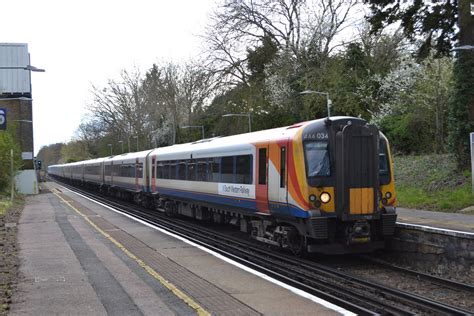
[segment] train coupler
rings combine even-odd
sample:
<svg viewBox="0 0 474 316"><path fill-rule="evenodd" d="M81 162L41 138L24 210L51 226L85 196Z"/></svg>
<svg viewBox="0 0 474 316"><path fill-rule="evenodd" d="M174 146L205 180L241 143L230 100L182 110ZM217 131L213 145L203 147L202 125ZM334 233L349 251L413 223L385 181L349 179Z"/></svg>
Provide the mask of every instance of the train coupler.
<svg viewBox="0 0 474 316"><path fill-rule="evenodd" d="M346 228L346 243L349 245L356 244L367 243L371 241L370 234L370 224L366 221L359 221L357 222L356 222L352 225L348 225Z"/></svg>

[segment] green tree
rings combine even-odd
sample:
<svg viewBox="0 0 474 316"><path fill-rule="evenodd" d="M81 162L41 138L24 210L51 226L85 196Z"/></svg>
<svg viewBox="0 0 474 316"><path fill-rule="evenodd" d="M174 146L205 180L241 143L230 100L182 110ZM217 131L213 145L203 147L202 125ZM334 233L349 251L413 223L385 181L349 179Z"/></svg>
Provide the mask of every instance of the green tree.
<svg viewBox="0 0 474 316"><path fill-rule="evenodd" d="M57 144L46 145L48 146L43 146L39 151L36 158L42 161L42 167L45 171L46 170L48 166L53 165L58 163L61 157L61 149L64 144L62 143L55 143Z"/></svg>
<svg viewBox="0 0 474 316"><path fill-rule="evenodd" d="M459 31L459 48L469 48L466 50L459 50L456 57L454 69L454 92L450 108L450 128L449 145L456 158L457 164L459 169L467 169L469 166L469 152L470 148L469 141L469 132L474 132L474 30L474 16L471 12L472 1L464 0L459 1L459 17L458 21Z"/></svg>
<svg viewBox="0 0 474 316"><path fill-rule="evenodd" d="M429 49L433 43L438 57L450 55L456 39L458 40L456 49L462 49L457 54L454 69L454 93L450 103L449 124L449 145L456 158L458 167L463 170L468 167L469 146L468 133L473 130L474 112L474 76L474 53L472 49L474 45L474 16L471 12L471 0L448 0L433 2L414 0L407 3L400 0L364 0L371 5L372 14L369 18L375 32L388 24L400 21L405 35L414 40L423 35L423 42L419 49L418 56L424 58L429 56Z"/></svg>
<svg viewBox="0 0 474 316"><path fill-rule="evenodd" d="M85 142L78 140L72 140L66 144L61 147L61 156L60 163L67 163L85 160L92 158L89 155Z"/></svg>
<svg viewBox="0 0 474 316"><path fill-rule="evenodd" d="M456 21L458 13L458 0L452 0L428 1L418 0L364 0L364 2L370 5L371 14L368 19L372 26L372 32L375 33L393 23L400 22L404 35L414 42L422 36L422 43L419 47L418 53L419 57L425 58L430 54L431 48L435 48L437 57L449 55L456 35Z"/></svg>
<svg viewBox="0 0 474 316"><path fill-rule="evenodd" d="M12 175L11 172L11 150L13 149L14 156L13 159L13 176L17 173L22 164L20 153L20 148L18 143L12 133L13 128L11 127L4 131L0 131L0 193L4 192L10 188Z"/></svg>

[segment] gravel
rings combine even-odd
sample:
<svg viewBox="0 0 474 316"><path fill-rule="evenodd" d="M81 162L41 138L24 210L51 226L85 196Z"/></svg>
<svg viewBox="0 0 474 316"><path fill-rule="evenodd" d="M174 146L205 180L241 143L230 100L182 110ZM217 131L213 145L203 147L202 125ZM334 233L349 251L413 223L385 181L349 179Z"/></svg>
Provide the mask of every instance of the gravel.
<svg viewBox="0 0 474 316"><path fill-rule="evenodd" d="M357 263L357 260L352 261L350 260L344 264L339 264L338 269L347 273L364 278L373 282L385 285L425 297L430 298L436 301L441 302L462 308L474 312L474 301L472 297L472 292L463 291L436 284L426 280L419 279L415 276L409 275L376 265L367 263Z"/></svg>
<svg viewBox="0 0 474 316"><path fill-rule="evenodd" d="M20 203L16 203L2 215L0 215L0 314L6 314L9 310L12 295L15 290L19 274L19 266L17 238L17 226L23 205L22 200Z"/></svg>

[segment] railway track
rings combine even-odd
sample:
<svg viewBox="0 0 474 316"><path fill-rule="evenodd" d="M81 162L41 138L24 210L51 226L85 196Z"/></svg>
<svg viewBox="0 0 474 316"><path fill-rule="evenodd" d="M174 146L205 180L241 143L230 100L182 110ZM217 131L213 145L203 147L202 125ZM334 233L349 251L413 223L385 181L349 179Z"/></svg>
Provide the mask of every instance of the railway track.
<svg viewBox="0 0 474 316"><path fill-rule="evenodd" d="M374 258L367 256L358 256L364 261L385 268L396 271L401 272L405 274L414 276L418 279L428 281L435 284L449 288L455 290L470 292L474 295L474 285L460 282L443 278L429 274L403 267L384 261Z"/></svg>
<svg viewBox="0 0 474 316"><path fill-rule="evenodd" d="M107 205L150 224L178 235L244 265L268 275L278 280L321 298L358 314L370 315L383 314L429 314L468 315L472 312L453 306L441 303L425 297L406 292L360 278L314 262L274 251L250 241L230 236L196 224L191 221L167 217L155 211L145 210L139 207L96 195L73 187L67 186L71 190Z"/></svg>

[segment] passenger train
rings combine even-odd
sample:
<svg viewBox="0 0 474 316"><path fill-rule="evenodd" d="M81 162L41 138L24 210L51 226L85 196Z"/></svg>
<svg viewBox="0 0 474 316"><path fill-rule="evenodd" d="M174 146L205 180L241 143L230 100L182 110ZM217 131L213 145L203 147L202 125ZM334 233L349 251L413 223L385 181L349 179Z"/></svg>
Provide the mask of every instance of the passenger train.
<svg viewBox="0 0 474 316"><path fill-rule="evenodd" d="M114 196L131 200L146 207L163 211L169 215L182 215L202 220L236 225L255 239L271 245L288 249L295 253L312 252L333 254L367 252L384 247L386 240L394 234L396 215L395 209L396 195L394 183L393 164L387 139L376 127L359 118L349 117L333 117L300 123L285 127L225 137L218 137L144 151L66 164L49 166L47 171L50 176Z"/></svg>

